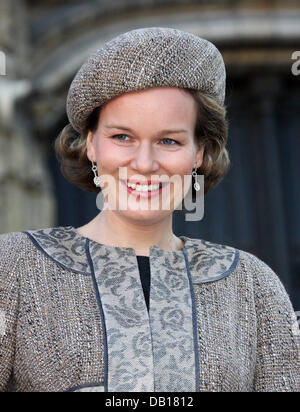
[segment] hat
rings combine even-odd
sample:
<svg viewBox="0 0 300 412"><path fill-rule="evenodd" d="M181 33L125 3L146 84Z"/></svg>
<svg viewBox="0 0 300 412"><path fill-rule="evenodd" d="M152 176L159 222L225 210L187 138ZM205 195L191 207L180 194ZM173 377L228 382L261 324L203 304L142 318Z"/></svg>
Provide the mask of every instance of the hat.
<svg viewBox="0 0 300 412"><path fill-rule="evenodd" d="M71 83L67 98L67 113L69 121L74 129L80 132L84 132L87 119L94 109L112 98L127 92L163 86L185 88L190 88L208 93L220 103L224 104L226 75L224 61L218 49L210 42L191 33L172 28L152 27L137 29L124 33L106 43L89 57L80 68Z"/></svg>

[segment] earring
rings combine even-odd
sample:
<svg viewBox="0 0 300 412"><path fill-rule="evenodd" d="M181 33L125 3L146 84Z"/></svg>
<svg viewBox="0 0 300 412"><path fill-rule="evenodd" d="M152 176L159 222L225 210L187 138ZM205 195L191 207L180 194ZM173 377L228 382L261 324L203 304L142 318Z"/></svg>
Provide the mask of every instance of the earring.
<svg viewBox="0 0 300 412"><path fill-rule="evenodd" d="M96 186L97 187L101 187L101 182L100 178L97 174L96 171L97 173L97 166L92 160L92 170L94 174L94 178L93 181Z"/></svg>
<svg viewBox="0 0 300 412"><path fill-rule="evenodd" d="M198 181L197 180L197 176L196 167L195 170L192 171L192 176L193 176L195 180L194 187L195 190L198 191L200 190L200 185Z"/></svg>

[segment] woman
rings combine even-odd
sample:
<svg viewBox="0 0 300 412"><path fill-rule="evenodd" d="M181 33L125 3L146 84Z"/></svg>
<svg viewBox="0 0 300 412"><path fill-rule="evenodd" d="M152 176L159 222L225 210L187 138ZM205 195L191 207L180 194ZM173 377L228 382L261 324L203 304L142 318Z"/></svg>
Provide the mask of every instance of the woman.
<svg viewBox="0 0 300 412"><path fill-rule="evenodd" d="M224 104L225 88L225 67L219 51L209 41L175 29L154 27L129 31L108 42L85 62L71 84L67 101L67 111L70 123L59 136L55 146L65 177L85 190L98 191L101 186L106 203L103 210L90 222L80 228L56 227L1 235L1 266L0 389L23 391L166 391L232 391L299 391L299 338L294 327L296 320L290 300L278 276L263 262L247 252L201 240L175 236L172 230L172 214L185 195L184 177L194 175L197 190L197 170L205 176L205 194L216 185L228 169L229 162L226 149L227 129ZM148 207L155 199L159 201L157 208Z"/></svg>

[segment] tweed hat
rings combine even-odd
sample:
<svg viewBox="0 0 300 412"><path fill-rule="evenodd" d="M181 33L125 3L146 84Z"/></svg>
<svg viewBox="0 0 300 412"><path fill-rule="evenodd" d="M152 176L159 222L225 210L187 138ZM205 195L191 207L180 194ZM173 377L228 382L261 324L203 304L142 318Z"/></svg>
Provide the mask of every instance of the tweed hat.
<svg viewBox="0 0 300 412"><path fill-rule="evenodd" d="M75 76L70 86L67 98L67 113L69 121L74 129L80 132L84 131L88 117L96 107L100 106L108 100L125 93L149 88L166 86L171 87L187 88L207 92L221 104L224 104L226 75L224 61L218 49L210 42L191 33L172 28L152 27L132 30L122 34L105 43L103 47L95 51L83 64Z"/></svg>

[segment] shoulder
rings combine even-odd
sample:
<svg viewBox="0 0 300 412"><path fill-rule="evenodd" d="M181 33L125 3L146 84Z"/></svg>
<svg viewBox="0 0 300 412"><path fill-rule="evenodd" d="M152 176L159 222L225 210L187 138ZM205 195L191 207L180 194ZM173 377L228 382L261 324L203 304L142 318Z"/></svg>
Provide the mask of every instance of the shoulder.
<svg viewBox="0 0 300 412"><path fill-rule="evenodd" d="M215 281L226 277L235 272L240 258L240 253L239 249L226 245L216 243L201 239L190 238L183 236L185 243L185 249L187 253L191 270L193 273L194 283L202 283Z"/></svg>
<svg viewBox="0 0 300 412"><path fill-rule="evenodd" d="M19 245L21 243L26 239L26 235L22 232L8 232L10 233L6 233L0 234L0 241L1 249L3 248L1 247L12 246L15 244Z"/></svg>
<svg viewBox="0 0 300 412"><path fill-rule="evenodd" d="M257 292L257 295L272 294L280 295L285 299L287 295L287 292L280 278L270 266L262 260L256 256L248 252L244 251L240 251L240 263L244 270L245 271L251 271L253 280L253 285Z"/></svg>
<svg viewBox="0 0 300 412"><path fill-rule="evenodd" d="M37 255L37 251L39 248L35 236L41 235L44 231L49 232L56 229L55 227L52 228L40 229L24 231L12 232L0 234L0 260L1 270L10 269L19 266L23 263L24 265L29 260L33 258Z"/></svg>
<svg viewBox="0 0 300 412"><path fill-rule="evenodd" d="M197 284L218 281L222 279L229 280L232 287L236 287L241 292L244 290L252 290L257 310L262 312L283 309L289 316L293 316L293 308L290 297L283 283L280 278L268 264L250 252L230 246L211 242L199 239L184 238L188 239L187 244L187 250L189 257L191 271L194 284Z"/></svg>
<svg viewBox="0 0 300 412"><path fill-rule="evenodd" d="M34 230L29 230L25 232L42 260L44 256L52 261L52 264L56 264L67 270L83 274L90 274L90 264L87 255L87 239L79 235L73 226L57 226L55 227L51 227Z"/></svg>
<svg viewBox="0 0 300 412"><path fill-rule="evenodd" d="M25 248L32 245L33 235L37 235L37 236L45 231L50 232L56 229L54 226L53 228L37 229L20 231L16 232L12 232L0 234L0 238L1 252L6 252L6 254L9 250L13 251L16 250L20 250L20 248Z"/></svg>
<svg viewBox="0 0 300 412"><path fill-rule="evenodd" d="M11 232L9 233L0 234L0 294L11 294L13 290L17 292L20 279L24 271L24 263L25 259L28 254L27 246L28 238L24 233L20 232Z"/></svg>
<svg viewBox="0 0 300 412"><path fill-rule="evenodd" d="M207 240L183 237L186 241L186 248L192 265L198 274L199 280L204 281L210 281L222 279L230 275L235 275L252 282L254 286L261 287L271 287L279 289L284 288L280 279L273 269L262 260L250 252L231 246L208 241Z"/></svg>
<svg viewBox="0 0 300 412"><path fill-rule="evenodd" d="M8 233L0 234L0 263L2 271L7 265L11 266L16 265L20 259L23 251L26 247L26 243L28 243L28 237L22 232L12 232Z"/></svg>
<svg viewBox="0 0 300 412"><path fill-rule="evenodd" d="M39 243L46 245L46 244L62 242L65 240L70 238L70 226L58 226L54 227L50 227L37 229L30 229L18 232L12 232L8 233L0 234L0 242L1 246L5 247L16 245L15 247L23 245L23 246L33 244L39 247Z"/></svg>

